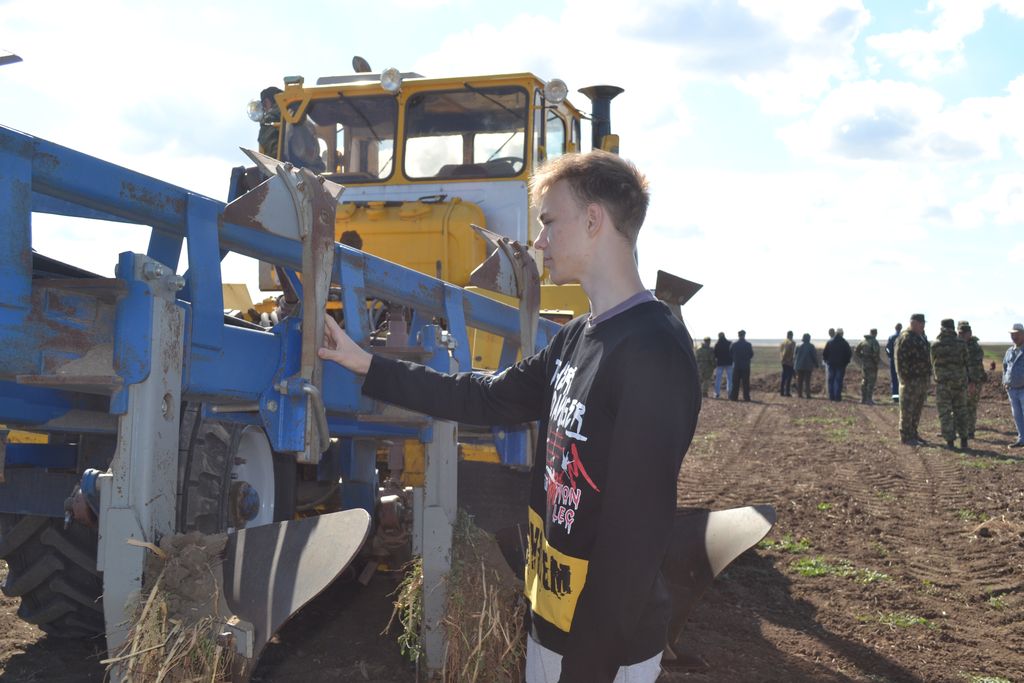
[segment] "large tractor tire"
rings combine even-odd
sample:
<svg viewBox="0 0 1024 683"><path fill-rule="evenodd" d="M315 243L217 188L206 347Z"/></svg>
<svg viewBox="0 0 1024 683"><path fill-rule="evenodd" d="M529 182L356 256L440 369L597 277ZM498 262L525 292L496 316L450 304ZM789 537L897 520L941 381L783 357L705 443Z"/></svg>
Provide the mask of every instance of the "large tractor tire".
<svg viewBox="0 0 1024 683"><path fill-rule="evenodd" d="M3 593L9 597L21 597L18 617L37 626L49 635L64 638L77 638L98 636L104 632L102 604L99 597L102 593L102 576L96 569L97 535L96 530L77 524L65 531L62 520L36 516L24 516L0 514L0 558L7 562L8 572L1 585Z"/></svg>

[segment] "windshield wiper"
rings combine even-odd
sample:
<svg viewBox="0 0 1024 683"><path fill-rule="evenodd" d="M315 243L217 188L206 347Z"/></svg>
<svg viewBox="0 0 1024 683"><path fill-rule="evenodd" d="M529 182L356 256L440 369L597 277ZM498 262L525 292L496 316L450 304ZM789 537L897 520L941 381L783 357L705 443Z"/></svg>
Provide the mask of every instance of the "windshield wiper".
<svg viewBox="0 0 1024 683"><path fill-rule="evenodd" d="M526 124L526 111L517 111L510 108L498 100L491 96L485 91L472 85L464 81L463 86L468 90L482 96L514 116L518 119L521 117L523 122L523 127L525 130Z"/></svg>

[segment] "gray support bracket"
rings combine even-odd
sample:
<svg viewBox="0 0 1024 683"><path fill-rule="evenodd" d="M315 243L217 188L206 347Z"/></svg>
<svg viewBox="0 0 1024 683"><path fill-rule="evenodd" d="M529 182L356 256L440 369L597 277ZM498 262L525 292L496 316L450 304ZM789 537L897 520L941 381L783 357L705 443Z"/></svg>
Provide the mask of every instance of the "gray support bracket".
<svg viewBox="0 0 1024 683"><path fill-rule="evenodd" d="M437 420L433 422L432 439L425 447L425 474L423 491L414 490L414 553L421 555L423 560L423 636L427 675L439 673L443 669L446 646L443 620L448 592L448 575L451 570L453 529L457 510L457 423ZM423 329L422 335L432 335L430 340L437 346L432 367L453 372L458 371L458 364L449 356L449 350L443 342L450 337L437 327L428 326Z"/></svg>
<svg viewBox="0 0 1024 683"><path fill-rule="evenodd" d="M104 573L104 611L108 652L114 655L125 641L132 600L141 590L146 549L129 543L129 539L158 544L161 537L175 531L184 314L175 302L175 294L182 284L180 277L155 267L156 261L135 254L131 273L120 273L121 277L147 283L153 311L148 330L132 330L149 338L152 363L148 377L128 387L127 411L119 418L116 451L109 471L100 476L100 537L97 560L98 569Z"/></svg>

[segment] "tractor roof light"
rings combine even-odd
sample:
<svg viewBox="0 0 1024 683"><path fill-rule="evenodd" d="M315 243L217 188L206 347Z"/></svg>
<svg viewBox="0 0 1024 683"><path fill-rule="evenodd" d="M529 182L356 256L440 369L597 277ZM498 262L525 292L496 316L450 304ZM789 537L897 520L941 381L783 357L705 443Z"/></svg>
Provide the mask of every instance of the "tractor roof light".
<svg viewBox="0 0 1024 683"><path fill-rule="evenodd" d="M262 119L264 112L262 102L258 100L251 100L247 106L247 112L248 118L254 122L258 122Z"/></svg>
<svg viewBox="0 0 1024 683"><path fill-rule="evenodd" d="M396 93L400 90L402 82L402 75L395 67L389 67L381 72L380 78L380 82L383 89L390 93Z"/></svg>
<svg viewBox="0 0 1024 683"><path fill-rule="evenodd" d="M549 81L545 84L544 91L545 98L549 104L560 104L566 99L568 91L566 83L560 79L555 78Z"/></svg>

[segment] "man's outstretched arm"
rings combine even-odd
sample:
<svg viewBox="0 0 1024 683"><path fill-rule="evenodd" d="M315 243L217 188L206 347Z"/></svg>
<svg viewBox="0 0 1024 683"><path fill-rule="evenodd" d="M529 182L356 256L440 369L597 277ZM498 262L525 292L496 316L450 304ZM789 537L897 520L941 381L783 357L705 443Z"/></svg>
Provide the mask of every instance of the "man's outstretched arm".
<svg viewBox="0 0 1024 683"><path fill-rule="evenodd" d="M420 364L389 359L369 353L356 344L329 315L325 327L325 345L319 351L320 358L333 361L357 374L365 376L362 390L365 395L439 418L481 425L514 424L536 420L543 416L546 406L546 367L547 348L496 375L490 376L467 372L452 374L442 373Z"/></svg>

